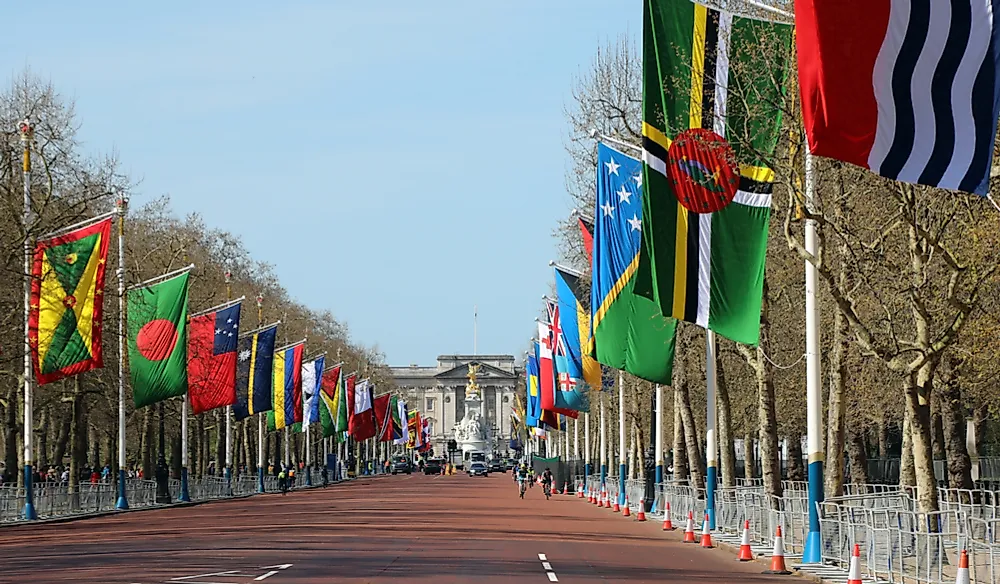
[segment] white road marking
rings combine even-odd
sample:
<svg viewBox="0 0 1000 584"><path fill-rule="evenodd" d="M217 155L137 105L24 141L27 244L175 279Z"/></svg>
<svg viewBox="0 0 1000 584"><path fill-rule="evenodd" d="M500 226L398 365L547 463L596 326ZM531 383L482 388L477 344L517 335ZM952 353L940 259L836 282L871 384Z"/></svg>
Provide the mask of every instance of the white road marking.
<svg viewBox="0 0 1000 584"><path fill-rule="evenodd" d="M548 560L546 554L543 554L539 553L538 556L539 560L544 561Z"/></svg>
<svg viewBox="0 0 1000 584"><path fill-rule="evenodd" d="M276 570L272 570L267 573L256 578L254 578L254 581L261 581L266 579L278 573L278 571Z"/></svg>
<svg viewBox="0 0 1000 584"><path fill-rule="evenodd" d="M228 571L218 572L201 574L197 575L181 577L171 578L171 581L182 581L213 576L222 576L233 575L238 574L238 570L230 570Z"/></svg>
<svg viewBox="0 0 1000 584"><path fill-rule="evenodd" d="M552 569L551 564L548 562L542 562L542 567L547 571L551 571Z"/></svg>
<svg viewBox="0 0 1000 584"><path fill-rule="evenodd" d="M538 557L542 564L543 569L546 570L546 574L550 582L557 582L559 581L557 576L553 570L551 563L547 559L547 555L539 552Z"/></svg>
<svg viewBox="0 0 1000 584"><path fill-rule="evenodd" d="M553 572L547 572L547 575L550 582L557 582L559 581L555 573Z"/></svg>

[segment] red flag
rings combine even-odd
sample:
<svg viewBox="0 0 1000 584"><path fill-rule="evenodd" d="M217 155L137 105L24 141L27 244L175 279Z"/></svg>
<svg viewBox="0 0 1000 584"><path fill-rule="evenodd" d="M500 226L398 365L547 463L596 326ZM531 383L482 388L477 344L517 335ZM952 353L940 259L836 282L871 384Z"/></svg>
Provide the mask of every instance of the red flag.
<svg viewBox="0 0 1000 584"><path fill-rule="evenodd" d="M353 376L348 379L347 394L349 420L348 418L349 433L353 439L360 442L375 436L377 431L375 415L373 409L373 390L369 380L363 380L356 384Z"/></svg>
<svg viewBox="0 0 1000 584"><path fill-rule="evenodd" d="M376 418L378 442L387 442L392 440L392 431L391 414L389 410L390 404L390 394L385 394L375 398L373 403Z"/></svg>
<svg viewBox="0 0 1000 584"><path fill-rule="evenodd" d="M593 248L594 226L593 219L585 218L581 215L578 215L578 221L588 261L592 264L593 260Z"/></svg>
<svg viewBox="0 0 1000 584"><path fill-rule="evenodd" d="M193 412L197 414L216 408L237 403L236 384L237 342L239 334L240 304L234 305L191 318L188 329L188 391Z"/></svg>

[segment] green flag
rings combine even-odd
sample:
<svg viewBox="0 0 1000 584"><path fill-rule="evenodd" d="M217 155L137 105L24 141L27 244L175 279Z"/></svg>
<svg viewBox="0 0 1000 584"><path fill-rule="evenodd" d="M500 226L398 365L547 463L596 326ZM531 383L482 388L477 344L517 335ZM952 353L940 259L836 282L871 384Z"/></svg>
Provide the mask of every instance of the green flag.
<svg viewBox="0 0 1000 584"><path fill-rule="evenodd" d="M792 26L735 16L683 0L644 0L643 117L643 182L642 249L636 273L635 292L656 302L663 315L698 324L735 341L753 345L758 343L765 257L774 172L764 164L774 152L781 125L780 103L792 37Z"/></svg>
<svg viewBox="0 0 1000 584"><path fill-rule="evenodd" d="M341 365L337 365L328 369L323 373L320 386L320 421L323 432L323 437L328 437L335 436L337 432L336 418L337 412L337 402L342 384L341 377Z"/></svg>
<svg viewBox="0 0 1000 584"><path fill-rule="evenodd" d="M135 407L141 407L184 394L187 390L187 313L189 273L185 273L157 283L132 289L127 292L128 341L129 367Z"/></svg>
<svg viewBox="0 0 1000 584"><path fill-rule="evenodd" d="M355 384L356 376L356 372L345 376L338 388L338 392L336 400L336 428L338 432L345 432L349 431L348 400L347 386Z"/></svg>

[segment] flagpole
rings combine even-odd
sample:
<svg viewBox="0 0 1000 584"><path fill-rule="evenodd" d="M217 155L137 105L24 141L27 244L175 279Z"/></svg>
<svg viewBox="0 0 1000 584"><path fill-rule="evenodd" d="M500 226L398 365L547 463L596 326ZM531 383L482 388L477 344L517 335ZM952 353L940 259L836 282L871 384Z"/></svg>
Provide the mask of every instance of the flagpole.
<svg viewBox="0 0 1000 584"><path fill-rule="evenodd" d="M579 422L578 418L574 419L573 438L573 456L575 459L579 459Z"/></svg>
<svg viewBox="0 0 1000 584"><path fill-rule="evenodd" d="M224 412L225 420L225 458L224 477L227 495L232 496L232 405L227 405ZM232 297L231 276L231 270L226 270L224 275L226 287L227 301L231 301ZM245 300L245 296L240 298L240 301Z"/></svg>
<svg viewBox="0 0 1000 584"><path fill-rule="evenodd" d="M181 423L181 483L179 501L184 502L190 502L188 483L188 393L182 396Z"/></svg>
<svg viewBox="0 0 1000 584"><path fill-rule="evenodd" d="M125 282L125 233L124 224L127 212L128 199L124 194L117 200L118 222L118 256L119 262L117 270L119 311L118 328L118 439L118 498L116 504L116 509L125 510L129 508L127 497L126 478L126 418L124 393L125 383L126 343L125 330L126 316Z"/></svg>
<svg viewBox="0 0 1000 584"><path fill-rule="evenodd" d="M820 342L819 327L819 304L817 300L818 272L814 264L807 260L805 266L806 349L807 424L809 528L803 551L803 564L821 563L822 542L817 505L824 500L824 468L821 372L819 349ZM805 200L808 212L814 210L815 173L812 156L806 145L805 168L806 187ZM811 218L806 220L804 230L806 251L814 257L818 253L817 222Z"/></svg>
<svg viewBox="0 0 1000 584"><path fill-rule="evenodd" d="M607 420L606 416L605 397L603 390L600 397L600 409L599 414L600 434L599 438L600 446L600 482L602 486L606 484L607 473L608 469Z"/></svg>
<svg viewBox="0 0 1000 584"><path fill-rule="evenodd" d="M706 405L707 409L706 422L706 459L707 463L706 484L706 503L710 529L716 529L715 493L717 484L717 451L718 447L716 438L717 412L716 394L717 386L716 365L716 345L714 332L706 329Z"/></svg>
<svg viewBox="0 0 1000 584"><path fill-rule="evenodd" d="M589 412L584 414L584 437L585 441L584 452L584 471L585 477L589 477L591 473L590 435L590 423Z"/></svg>
<svg viewBox="0 0 1000 584"><path fill-rule="evenodd" d="M303 398L303 422L305 426L304 432L305 450L305 486L309 487L312 486L310 467L311 461L310 432L308 414L307 410L308 406L306 400Z"/></svg>
<svg viewBox="0 0 1000 584"><path fill-rule="evenodd" d="M24 279L23 283L24 303L24 319L23 420L23 442L24 446L23 463L23 479L25 491L25 502L23 510L23 518L27 520L37 520L37 515L34 504L32 478L33 422L32 411L33 407L32 384L33 373L30 334L32 245L30 232L32 217L30 183L31 177L31 143L33 139L33 128L26 118L19 125L20 140L23 148L23 181Z"/></svg>
<svg viewBox="0 0 1000 584"><path fill-rule="evenodd" d="M663 388L661 384L655 384L655 430L656 434L655 439L655 484L663 482L664 461L663 458Z"/></svg>
<svg viewBox="0 0 1000 584"><path fill-rule="evenodd" d="M258 413L258 493L265 493L265 438L264 413ZM263 297L262 293L256 296L256 301L258 313L258 327L262 326L263 318L263 313L262 309ZM252 401L252 388L250 388L251 398Z"/></svg>
<svg viewBox="0 0 1000 584"><path fill-rule="evenodd" d="M619 449L618 453L619 457L619 474L618 478L619 488L618 500L620 505L624 505L625 501L625 480L627 471L625 427L624 385L624 372L619 370L618 397Z"/></svg>

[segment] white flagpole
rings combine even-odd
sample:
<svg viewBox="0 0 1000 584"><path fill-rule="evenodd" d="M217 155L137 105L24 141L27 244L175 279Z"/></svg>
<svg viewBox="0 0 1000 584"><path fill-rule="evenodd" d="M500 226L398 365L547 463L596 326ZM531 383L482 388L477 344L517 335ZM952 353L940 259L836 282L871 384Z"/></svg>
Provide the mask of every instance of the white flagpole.
<svg viewBox="0 0 1000 584"><path fill-rule="evenodd" d="M179 500L183 502L190 502L188 483L188 394L185 394L182 399L181 422L181 488Z"/></svg>
<svg viewBox="0 0 1000 584"><path fill-rule="evenodd" d="M126 310L125 285L125 265L124 223L127 212L128 200L124 193L117 202L118 212L118 256L119 262L117 270L119 310L118 337L119 360L118 365L118 494L116 508L124 510L129 508L127 497L126 478L126 418L124 392L125 384L126 343L125 328L127 315Z"/></svg>
<svg viewBox="0 0 1000 584"><path fill-rule="evenodd" d="M226 485L226 491L228 495L232 495L232 409L232 405L227 405L224 410L225 422L225 460L224 477ZM227 270L224 275L227 293L227 301L232 299L231 276L231 271Z"/></svg>
<svg viewBox="0 0 1000 584"><path fill-rule="evenodd" d="M37 520L37 515L34 505L32 480L33 444L33 420L32 413L33 407L32 384L33 371L30 335L32 244L30 233L32 215L30 185L31 177L31 143L33 139L33 129L28 120L23 120L19 126L20 138L23 148L23 189L24 267L23 287L24 315L23 408L23 479L25 491L25 502L23 510L23 518L27 520Z"/></svg>
<svg viewBox="0 0 1000 584"><path fill-rule="evenodd" d="M264 412L257 415L258 421L258 493L265 493L265 474L266 470L265 457L265 435ZM263 298L263 294L257 294L256 299L258 314L258 326L262 326L263 318L262 308ZM252 402L253 387L249 387L249 398Z"/></svg>

